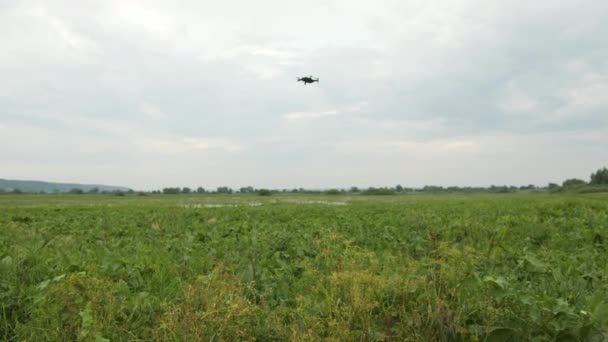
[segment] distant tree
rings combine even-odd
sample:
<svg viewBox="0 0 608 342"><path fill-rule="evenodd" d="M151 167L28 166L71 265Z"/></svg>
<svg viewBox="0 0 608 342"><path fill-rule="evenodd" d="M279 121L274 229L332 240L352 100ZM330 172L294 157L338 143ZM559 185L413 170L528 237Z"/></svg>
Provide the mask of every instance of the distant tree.
<svg viewBox="0 0 608 342"><path fill-rule="evenodd" d="M259 189L257 192L258 195L263 196L268 196L272 195L272 192L270 190L266 189Z"/></svg>
<svg viewBox="0 0 608 342"><path fill-rule="evenodd" d="M395 191L397 192L401 192L403 191L403 187L399 184L395 187Z"/></svg>
<svg viewBox="0 0 608 342"><path fill-rule="evenodd" d="M12 190L12 193L15 194L23 194L23 191L21 189L17 188L16 188Z"/></svg>
<svg viewBox="0 0 608 342"><path fill-rule="evenodd" d="M189 194L191 193L191 189L188 187L183 187L181 191L181 193L185 194Z"/></svg>
<svg viewBox="0 0 608 342"><path fill-rule="evenodd" d="M206 192L206 190L202 187L199 186L196 191L197 193L201 194Z"/></svg>
<svg viewBox="0 0 608 342"><path fill-rule="evenodd" d="M167 188L163 188L162 192L164 193L162 194L179 194L180 192L180 188L176 187L169 187Z"/></svg>
<svg viewBox="0 0 608 342"><path fill-rule="evenodd" d="M231 188L224 186L217 188L217 193L224 194L230 194L234 191Z"/></svg>
<svg viewBox="0 0 608 342"><path fill-rule="evenodd" d="M392 189L384 187L385 188L377 188L371 187L362 192L362 194L365 195L391 195L395 194L395 191Z"/></svg>
<svg viewBox="0 0 608 342"><path fill-rule="evenodd" d="M594 173L591 174L591 177L590 184L595 185L608 184L608 170L605 166L604 168L598 170Z"/></svg>
<svg viewBox="0 0 608 342"><path fill-rule="evenodd" d="M356 186L352 186L349 188L349 192L354 193L356 193L360 191L358 187Z"/></svg>
<svg viewBox="0 0 608 342"><path fill-rule="evenodd" d="M570 179L565 180L562 184L562 187L566 188L567 187L575 187L584 185L588 184L583 180L574 178Z"/></svg>
<svg viewBox="0 0 608 342"><path fill-rule="evenodd" d="M423 192L439 192L444 191L444 188L442 186L426 185L420 190Z"/></svg>
<svg viewBox="0 0 608 342"><path fill-rule="evenodd" d="M560 186L558 184L554 183L548 183L548 184L547 188L552 191L559 190L560 188Z"/></svg>
<svg viewBox="0 0 608 342"><path fill-rule="evenodd" d="M77 188L73 188L69 190L69 193L72 194L82 194L85 192L81 189Z"/></svg>
<svg viewBox="0 0 608 342"><path fill-rule="evenodd" d="M93 194L99 193L99 188L95 187L93 188L92 188L87 192Z"/></svg>
<svg viewBox="0 0 608 342"><path fill-rule="evenodd" d="M506 193L513 192L518 188L511 187L504 185L499 186L493 185L489 188L490 193L491 192L500 193Z"/></svg>
<svg viewBox="0 0 608 342"><path fill-rule="evenodd" d="M326 191L325 190L325 194L332 195L336 195L340 194L340 191L337 189L330 189Z"/></svg>
<svg viewBox="0 0 608 342"><path fill-rule="evenodd" d="M252 186L249 186L245 187L241 187L239 190L240 193L253 193L255 191L253 187Z"/></svg>

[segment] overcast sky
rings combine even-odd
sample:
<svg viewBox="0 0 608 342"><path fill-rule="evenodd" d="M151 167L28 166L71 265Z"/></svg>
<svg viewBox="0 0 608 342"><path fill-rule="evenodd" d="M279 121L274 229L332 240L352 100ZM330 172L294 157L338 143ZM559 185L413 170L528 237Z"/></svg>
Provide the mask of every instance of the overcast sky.
<svg viewBox="0 0 608 342"><path fill-rule="evenodd" d="M499 1L495 0L374 0L140 1L0 0L0 178L116 184L144 190L172 186L334 187L396 185L412 186L435 185L545 184L575 177L589 180L589 174L608 163L608 0ZM306 86L295 78L308 75L319 77L321 82Z"/></svg>

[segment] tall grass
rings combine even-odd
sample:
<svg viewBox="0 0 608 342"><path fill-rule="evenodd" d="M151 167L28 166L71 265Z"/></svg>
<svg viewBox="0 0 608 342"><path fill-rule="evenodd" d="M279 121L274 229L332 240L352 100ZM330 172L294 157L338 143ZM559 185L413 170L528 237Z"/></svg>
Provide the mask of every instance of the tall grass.
<svg viewBox="0 0 608 342"><path fill-rule="evenodd" d="M425 195L354 197L298 196L298 202L287 196L124 196L3 196L0 200L0 339L10 341L131 341L174 340L232 341L236 340L357 341L604 341L608 336L608 197L604 195L577 195L505 194L501 195ZM346 202L346 205L327 205L332 201Z"/></svg>

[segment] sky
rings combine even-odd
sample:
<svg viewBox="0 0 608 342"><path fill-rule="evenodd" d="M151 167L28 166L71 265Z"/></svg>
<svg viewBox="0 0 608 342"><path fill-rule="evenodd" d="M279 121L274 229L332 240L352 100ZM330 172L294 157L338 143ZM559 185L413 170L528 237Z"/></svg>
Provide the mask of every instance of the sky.
<svg viewBox="0 0 608 342"><path fill-rule="evenodd" d="M503 1L491 0L309 0L140 1L128 0L0 0L0 178L111 184L146 190L170 186L304 188L443 185L474 186L560 183L567 178L589 179L590 173L608 164L608 1L598 0ZM321 82L306 86L296 78L312 75Z"/></svg>

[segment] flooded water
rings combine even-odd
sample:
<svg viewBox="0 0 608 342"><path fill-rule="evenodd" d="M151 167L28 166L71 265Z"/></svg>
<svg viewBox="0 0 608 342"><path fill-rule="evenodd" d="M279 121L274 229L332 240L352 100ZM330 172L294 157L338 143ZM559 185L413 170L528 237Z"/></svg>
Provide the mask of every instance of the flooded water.
<svg viewBox="0 0 608 342"><path fill-rule="evenodd" d="M265 204L272 204L289 203L307 205L321 205L338 206L342 206L347 205L347 202L339 201L312 200L289 200L271 200L265 203L259 202L235 203L207 203L185 204L180 206L183 208L192 209L213 208L236 207L242 207L246 206L251 207L256 207L261 206Z"/></svg>
<svg viewBox="0 0 608 342"><path fill-rule="evenodd" d="M337 206L347 205L347 203L346 202L336 201L313 200L287 200L286 202L294 203L299 204L313 204L332 205L339 205Z"/></svg>

